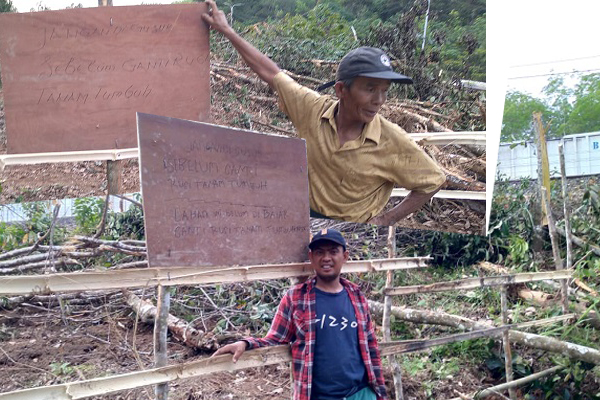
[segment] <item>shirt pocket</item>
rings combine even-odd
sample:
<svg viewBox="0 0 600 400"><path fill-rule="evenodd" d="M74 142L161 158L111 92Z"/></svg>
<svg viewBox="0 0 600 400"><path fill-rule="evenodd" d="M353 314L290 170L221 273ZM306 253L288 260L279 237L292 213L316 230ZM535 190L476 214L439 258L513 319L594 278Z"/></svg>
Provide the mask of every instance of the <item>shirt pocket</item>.
<svg viewBox="0 0 600 400"><path fill-rule="evenodd" d="M296 339L299 341L304 342L308 332L308 325L304 317L304 312L298 310L293 313L293 318L295 330Z"/></svg>
<svg viewBox="0 0 600 400"><path fill-rule="evenodd" d="M341 187L349 191L353 191L359 188L363 190L372 191L384 184L386 181L382 176L387 172L384 160L378 160L375 156L371 157L367 157L363 156L348 156L340 167L342 173L340 183Z"/></svg>

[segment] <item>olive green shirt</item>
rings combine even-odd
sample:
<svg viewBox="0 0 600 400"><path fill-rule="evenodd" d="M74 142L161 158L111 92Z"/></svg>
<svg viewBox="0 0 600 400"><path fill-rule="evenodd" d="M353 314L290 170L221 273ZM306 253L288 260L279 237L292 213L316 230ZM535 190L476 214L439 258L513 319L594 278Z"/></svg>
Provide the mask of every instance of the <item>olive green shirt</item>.
<svg viewBox="0 0 600 400"><path fill-rule="evenodd" d="M274 84L279 96L279 106L296 127L299 137L306 139L308 161L309 199L311 209L331 218L357 222L365 222L380 213L388 201L395 184L401 187L423 193L429 193L439 188L445 181L445 175L437 165L408 135L403 129L377 114L371 122L365 125L360 137L346 143L340 148L334 115L339 102L326 95L322 95L299 84L282 71L274 77Z"/></svg>

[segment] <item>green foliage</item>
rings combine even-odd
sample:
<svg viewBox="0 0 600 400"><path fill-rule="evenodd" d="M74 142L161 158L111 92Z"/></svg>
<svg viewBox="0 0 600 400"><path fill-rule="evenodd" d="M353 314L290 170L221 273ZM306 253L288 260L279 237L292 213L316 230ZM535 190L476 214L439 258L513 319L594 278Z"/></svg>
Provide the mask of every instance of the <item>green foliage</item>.
<svg viewBox="0 0 600 400"><path fill-rule="evenodd" d="M29 203L23 203L22 207L26 216L28 220L27 225L28 230L36 233L40 233L46 231L49 227L51 223L52 219L48 208L46 204L42 202L33 202Z"/></svg>
<svg viewBox="0 0 600 400"><path fill-rule="evenodd" d="M492 351L494 344L494 339L474 339L472 340L467 340L450 343L443 345L434 347L431 354L432 359L442 359L452 357L465 357L473 363L479 364L479 360L483 360L493 355Z"/></svg>
<svg viewBox="0 0 600 400"><path fill-rule="evenodd" d="M533 135L531 123L533 111L542 112L544 123L548 125L547 138L559 138L565 135L597 131L600 130L600 121L597 117L600 112L600 74L581 75L578 82L574 87L568 86L563 76L551 78L543 91L545 97L540 99L521 92L513 91L507 93L505 100L501 141L505 142L514 141L533 140Z"/></svg>
<svg viewBox="0 0 600 400"><path fill-rule="evenodd" d="M482 260L489 260L492 256L487 237L475 235L468 235L446 232L437 231L432 233L431 237L427 240L426 244L431 249L429 253L433 257L436 264L452 268L471 265Z"/></svg>
<svg viewBox="0 0 600 400"><path fill-rule="evenodd" d="M87 235L92 234L99 224L101 220L105 202L103 199L95 197L90 197L88 198L79 198L74 200L74 208L75 220L78 226L77 230L80 234Z"/></svg>
<svg viewBox="0 0 600 400"><path fill-rule="evenodd" d="M27 232L21 225L15 224L8 224L4 222L0 222L0 248L4 251L9 251L14 249L20 247L23 242L26 241L26 236Z"/></svg>
<svg viewBox="0 0 600 400"><path fill-rule="evenodd" d="M600 74L590 74L582 77L573 92L575 99L570 113L566 121L564 131L568 128L571 133L590 132L600 130L600 121L598 117L600 113Z"/></svg>
<svg viewBox="0 0 600 400"><path fill-rule="evenodd" d="M248 31L248 39L276 62L280 67L300 73L306 73L312 71L313 66L308 60L313 59L331 59L338 60L356 45L350 26L346 22L339 13L335 12L327 2L316 6L304 15L297 15L287 14L277 21L272 21L267 25L258 25Z"/></svg>
<svg viewBox="0 0 600 400"><path fill-rule="evenodd" d="M0 0L0 13L9 12L16 12L17 10L15 6L13 4L11 0Z"/></svg>
<svg viewBox="0 0 600 400"><path fill-rule="evenodd" d="M295 15L299 14L303 15L318 5L323 5L333 10L349 22L361 19L379 19L383 21L393 19L400 13L407 12L414 3L410 1L384 0L365 0L361 1L349 0L281 0L277 1L261 0L250 2L245 2L234 8L234 18L246 24L253 24L275 17L279 18L287 14ZM485 0L446 0L431 3L430 18L444 21L448 19L451 12L457 13L463 24L467 25L486 12ZM232 0L218 1L218 6L228 14L231 12L231 5L239 3Z"/></svg>
<svg viewBox="0 0 600 400"><path fill-rule="evenodd" d="M38 236L42 236L47 233L52 224L53 217L50 209L50 205L46 202L21 203L26 221L19 223L10 223L0 222L0 249L7 251L34 243L38 238ZM52 240L56 243L64 240L66 233L66 228L54 225ZM48 242L51 238L47 237L44 242Z"/></svg>
<svg viewBox="0 0 600 400"><path fill-rule="evenodd" d="M447 83L462 79L485 80L485 13L468 25L464 25L457 12L451 12L448 19L444 21L430 20L425 49L421 50L426 9L426 3L417 3L406 12L385 23L373 23L361 44L382 48L399 63L399 70L413 79L414 85L402 85L401 89L408 91L399 95L416 97L422 100L437 101L445 100L458 101L453 98L453 87Z"/></svg>
<svg viewBox="0 0 600 400"><path fill-rule="evenodd" d="M492 356L485 361L486 366L494 378L500 380L504 380L506 375L505 365L505 357L504 353L499 353L498 355ZM529 375L533 372L531 366L523 360L523 358L517 355L513 354L512 359L512 363L513 375L515 379Z"/></svg>
<svg viewBox="0 0 600 400"><path fill-rule="evenodd" d="M119 213L110 213L107 217L106 225L104 234L107 238L115 240L120 239L124 239L143 240L145 237L143 208L136 206L132 206L127 211ZM133 198L137 201L141 201L141 194L135 194Z"/></svg>
<svg viewBox="0 0 600 400"><path fill-rule="evenodd" d="M545 102L530 95L514 91L507 93L505 100L501 137L501 142L528 141L533 140L532 114L535 112L541 112L543 116L543 120L546 125L550 114L550 108ZM551 137L551 130L549 134Z"/></svg>
<svg viewBox="0 0 600 400"><path fill-rule="evenodd" d="M74 367L68 362L56 362L50 364L50 369L53 374L59 377L67 377L74 373L75 371Z"/></svg>
<svg viewBox="0 0 600 400"><path fill-rule="evenodd" d="M436 69L441 69L461 79L469 79L481 81L486 81L486 17L485 13L466 24L457 11L452 11L448 14L449 18L445 21L431 21L428 31L426 49L430 57L439 54L439 65L435 65Z"/></svg>
<svg viewBox="0 0 600 400"><path fill-rule="evenodd" d="M596 400L600 399L600 393L592 387L585 387L586 376L595 374L593 371L594 365L585 363L584 362L565 359L556 359L555 363L564 367L560 372L544 380L538 380L531 383L524 387L525 399L529 400L540 399L534 394L543 393L543 399L552 400Z"/></svg>

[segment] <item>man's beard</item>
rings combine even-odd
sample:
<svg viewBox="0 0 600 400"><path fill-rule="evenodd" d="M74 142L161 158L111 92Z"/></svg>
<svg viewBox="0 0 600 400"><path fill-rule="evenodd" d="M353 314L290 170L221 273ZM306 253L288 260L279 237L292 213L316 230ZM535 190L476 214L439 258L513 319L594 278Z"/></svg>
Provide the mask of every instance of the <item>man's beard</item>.
<svg viewBox="0 0 600 400"><path fill-rule="evenodd" d="M322 281L327 283L335 281L338 277L339 279L340 274L332 275L326 275L324 276L318 273L317 272L317 277Z"/></svg>

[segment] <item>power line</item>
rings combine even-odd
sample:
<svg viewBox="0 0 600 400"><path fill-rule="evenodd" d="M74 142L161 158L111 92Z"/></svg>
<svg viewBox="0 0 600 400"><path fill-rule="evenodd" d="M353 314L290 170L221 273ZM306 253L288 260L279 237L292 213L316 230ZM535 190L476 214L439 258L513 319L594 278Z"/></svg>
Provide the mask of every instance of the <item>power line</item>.
<svg viewBox="0 0 600 400"><path fill-rule="evenodd" d="M596 58L600 57L600 55L594 55L596 56L591 56L575 58L565 59L553 61L542 62L527 64L523 64L509 67L512 68L517 68L522 67L533 66L549 64L557 63L587 59Z"/></svg>
<svg viewBox="0 0 600 400"><path fill-rule="evenodd" d="M596 69L584 70L575 71L563 72L551 73L535 75L524 76L512 77L507 78L507 79L512 80L530 78L547 76L560 75L570 74L581 73L589 72L600 71L600 67Z"/></svg>

